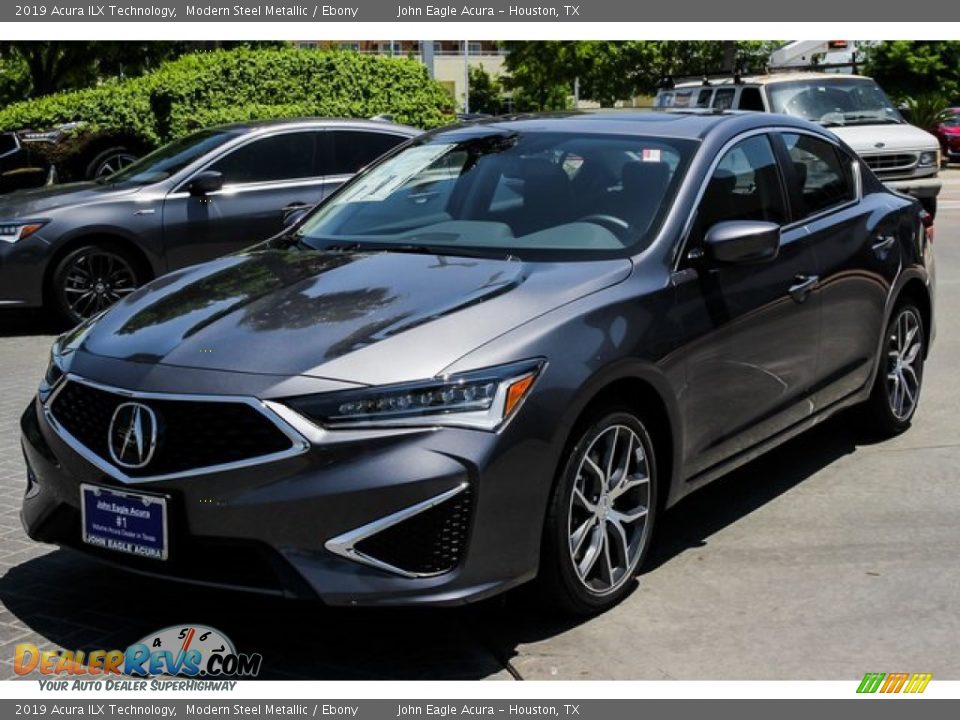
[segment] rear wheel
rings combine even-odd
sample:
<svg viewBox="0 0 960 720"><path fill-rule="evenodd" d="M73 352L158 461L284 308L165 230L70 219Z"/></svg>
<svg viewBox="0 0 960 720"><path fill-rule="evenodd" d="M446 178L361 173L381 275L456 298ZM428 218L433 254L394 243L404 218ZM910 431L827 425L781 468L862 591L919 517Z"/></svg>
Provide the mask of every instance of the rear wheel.
<svg viewBox="0 0 960 720"><path fill-rule="evenodd" d="M643 421L631 409L610 409L597 416L582 429L568 455L554 490L545 531L541 581L551 600L565 611L582 615L603 611L617 603L630 591L633 577L648 551L656 512L656 465L653 445Z"/></svg>
<svg viewBox="0 0 960 720"><path fill-rule="evenodd" d="M108 308L137 289L144 279L142 272L138 272L137 264L129 253L112 243L94 242L70 251L58 264L53 274L50 289L55 310L62 319L74 325Z"/></svg>
<svg viewBox="0 0 960 720"><path fill-rule="evenodd" d="M922 316L918 308L910 302L904 302L896 308L887 326L884 338L883 355L871 395L865 407L869 426L879 435L890 436L900 434L909 427L918 405L923 377L924 363L925 333Z"/></svg>

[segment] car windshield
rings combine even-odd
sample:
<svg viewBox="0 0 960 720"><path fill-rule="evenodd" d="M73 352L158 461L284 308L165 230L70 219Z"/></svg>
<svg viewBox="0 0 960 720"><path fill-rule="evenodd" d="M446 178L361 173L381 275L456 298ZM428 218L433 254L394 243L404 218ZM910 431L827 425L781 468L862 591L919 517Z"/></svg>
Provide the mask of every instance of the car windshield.
<svg viewBox="0 0 960 720"><path fill-rule="evenodd" d="M162 181L175 174L209 152L235 137L236 133L220 130L203 130L174 141L152 152L121 170L99 181L103 183L136 186L146 185Z"/></svg>
<svg viewBox="0 0 960 720"><path fill-rule="evenodd" d="M950 127L960 127L960 110L951 110L942 121L941 124Z"/></svg>
<svg viewBox="0 0 960 720"><path fill-rule="evenodd" d="M884 92L873 80L866 78L819 78L771 83L766 87L772 111L801 117L828 126L903 123L903 119Z"/></svg>
<svg viewBox="0 0 960 720"><path fill-rule="evenodd" d="M374 247L410 251L527 256L540 253L561 256L607 255L637 246L652 237L669 206L696 145L695 141L639 136L625 136L537 131L528 132L476 127L469 130L453 130L413 144L357 177L307 219L295 237L312 248Z"/></svg>

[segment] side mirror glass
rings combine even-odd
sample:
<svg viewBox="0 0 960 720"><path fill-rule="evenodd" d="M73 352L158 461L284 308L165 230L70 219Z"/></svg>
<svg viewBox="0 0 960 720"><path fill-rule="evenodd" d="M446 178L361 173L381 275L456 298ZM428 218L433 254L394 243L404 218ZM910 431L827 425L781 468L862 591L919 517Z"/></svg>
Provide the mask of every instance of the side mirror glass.
<svg viewBox="0 0 960 720"><path fill-rule="evenodd" d="M221 172L210 170L206 170L199 173L192 178L187 185L187 189L191 195L198 196L206 195L221 190L224 184L224 179Z"/></svg>
<svg viewBox="0 0 960 720"><path fill-rule="evenodd" d="M736 264L765 262L774 259L778 254L781 235L780 226L772 222L736 220L717 223L708 230L704 243L707 257L719 263Z"/></svg>

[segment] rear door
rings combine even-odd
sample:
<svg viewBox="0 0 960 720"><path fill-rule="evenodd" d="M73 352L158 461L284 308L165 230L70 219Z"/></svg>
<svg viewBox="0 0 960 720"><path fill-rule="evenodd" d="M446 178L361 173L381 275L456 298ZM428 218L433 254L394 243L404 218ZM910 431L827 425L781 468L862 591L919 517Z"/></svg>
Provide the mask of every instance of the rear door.
<svg viewBox="0 0 960 720"><path fill-rule="evenodd" d="M883 325L886 299L900 262L897 215L888 218L874 205L862 203L858 161L839 146L817 135L799 132L784 132L780 136L795 217L802 223L817 256L819 282L816 292L823 307L823 323L817 364L814 399L818 407L827 406L859 389L870 379Z"/></svg>

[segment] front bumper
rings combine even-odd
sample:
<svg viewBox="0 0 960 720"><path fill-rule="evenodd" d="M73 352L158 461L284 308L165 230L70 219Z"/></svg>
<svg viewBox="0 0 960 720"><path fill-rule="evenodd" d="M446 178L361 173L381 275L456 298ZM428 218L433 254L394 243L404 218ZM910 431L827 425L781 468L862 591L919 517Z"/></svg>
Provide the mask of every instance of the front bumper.
<svg viewBox="0 0 960 720"><path fill-rule="evenodd" d="M939 194L942 187L941 180L934 178L917 178L917 179L883 180L883 183L888 187L898 192L922 199L927 198L936 198Z"/></svg>
<svg viewBox="0 0 960 720"><path fill-rule="evenodd" d="M137 572L196 583L301 598L317 598L330 605L459 604L488 597L532 578L536 574L543 517L552 474L547 444L523 437L515 421L500 433L451 428L345 434L327 433L322 443L311 443L308 451L265 464L157 481L120 480L93 464L60 435L37 398L22 416L23 449L28 465L28 485L20 518L29 536L36 540L61 545ZM82 543L79 484L89 483L167 496L170 558L165 561L134 557ZM403 555L436 549L457 555L453 569L439 573L398 573L388 568L406 562ZM377 544L361 546L357 537L377 534L385 517L433 508L434 526L422 521L428 513L419 511L410 516L419 524L398 525ZM387 569L374 563L357 561L355 546L387 558ZM444 513L459 512L452 527ZM436 537L421 537L437 526Z"/></svg>
<svg viewBox="0 0 960 720"><path fill-rule="evenodd" d="M16 243L0 242L0 307L5 306L40 307L43 303L43 288L44 276L49 254L49 245L39 237L41 233Z"/></svg>

